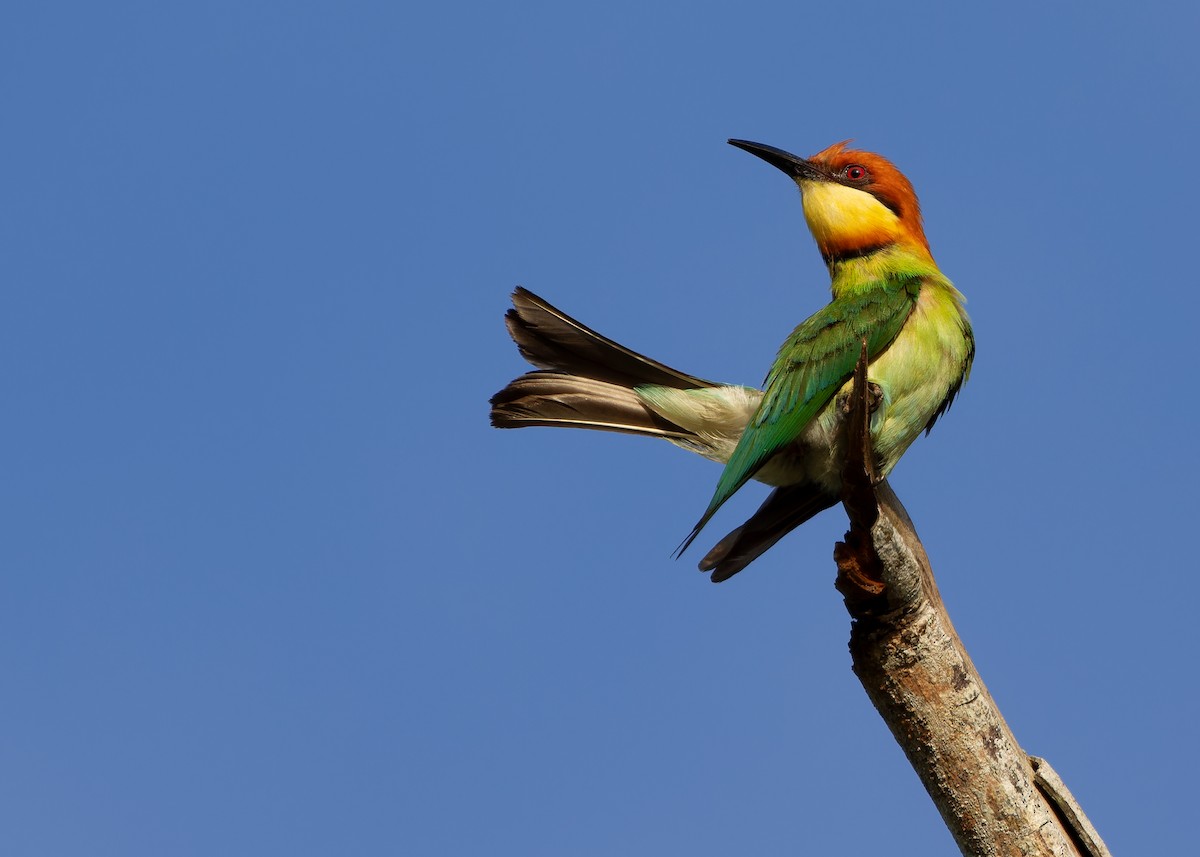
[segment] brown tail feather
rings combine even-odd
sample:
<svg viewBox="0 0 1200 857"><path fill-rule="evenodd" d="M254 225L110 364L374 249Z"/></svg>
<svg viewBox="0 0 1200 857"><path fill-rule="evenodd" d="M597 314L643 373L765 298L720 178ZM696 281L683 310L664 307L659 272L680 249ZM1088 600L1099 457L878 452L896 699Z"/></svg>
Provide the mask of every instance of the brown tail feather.
<svg viewBox="0 0 1200 857"><path fill-rule="evenodd" d="M712 572L711 580L716 583L726 580L744 568L788 533L825 509L837 503L836 497L811 484L798 484L775 489L750 519L724 537L697 565L701 571Z"/></svg>
<svg viewBox="0 0 1200 857"><path fill-rule="evenodd" d="M721 386L712 382L685 374L635 352L605 337L562 312L535 294L518 286L512 296L514 307L506 315L506 326L524 358L537 367L625 386L653 385L684 389Z"/></svg>
<svg viewBox="0 0 1200 857"><path fill-rule="evenodd" d="M517 428L531 426L577 427L668 438L685 439L691 437L690 433L647 408L630 388L604 381L551 371L529 372L516 379L492 398L491 423L498 428Z"/></svg>
<svg viewBox="0 0 1200 857"><path fill-rule="evenodd" d="M512 297L514 308L506 313L506 326L524 358L542 370L521 375L492 398L491 422L502 429L535 426L578 427L685 440L695 436L649 409L633 391L634 386L650 385L684 389L719 386L711 382L695 378L630 350L592 330L529 291L518 286Z"/></svg>

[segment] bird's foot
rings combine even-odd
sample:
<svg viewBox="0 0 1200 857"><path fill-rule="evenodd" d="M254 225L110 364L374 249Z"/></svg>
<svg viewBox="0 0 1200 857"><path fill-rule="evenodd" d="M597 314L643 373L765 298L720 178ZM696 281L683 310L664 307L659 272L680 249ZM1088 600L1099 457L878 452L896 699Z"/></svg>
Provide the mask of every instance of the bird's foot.
<svg viewBox="0 0 1200 857"><path fill-rule="evenodd" d="M874 382L868 382L867 389L867 396L869 412L874 413L882 403L883 399L883 392L881 386ZM852 409L852 403L853 391L842 394L838 398L838 404L840 412L843 416L848 415Z"/></svg>

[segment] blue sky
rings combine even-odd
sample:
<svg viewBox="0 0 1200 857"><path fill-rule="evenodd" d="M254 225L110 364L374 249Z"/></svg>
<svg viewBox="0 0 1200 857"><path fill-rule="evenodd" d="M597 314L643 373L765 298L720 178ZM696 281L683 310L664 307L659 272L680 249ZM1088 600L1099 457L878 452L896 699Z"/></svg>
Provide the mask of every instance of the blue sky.
<svg viewBox="0 0 1200 857"><path fill-rule="evenodd" d="M935 810L851 673L830 551L846 525L840 509L822 514L728 584L714 586L672 552L706 504L719 470L665 444L614 435L488 428L487 397L525 368L501 325L510 290L520 283L621 342L696 375L757 384L788 331L827 300L827 281L787 179L724 141L746 137L807 155L845 137L890 156L916 183L938 263L966 294L980 346L973 376L952 410L897 468L891 481L918 525L959 631L1022 745L1056 765L1116 854L1187 851L1198 753L1194 650L1195 400L1189 385L1198 303L1189 254L1195 240L1197 11L1187 4L1009 4L993 10L925 4L284 4L10 3L0 15L0 85L7 134L0 180L0 366L6 456L0 488L0 848L6 855L409 854L590 855L955 853ZM721 512L698 549L743 519L764 493L751 485Z"/></svg>

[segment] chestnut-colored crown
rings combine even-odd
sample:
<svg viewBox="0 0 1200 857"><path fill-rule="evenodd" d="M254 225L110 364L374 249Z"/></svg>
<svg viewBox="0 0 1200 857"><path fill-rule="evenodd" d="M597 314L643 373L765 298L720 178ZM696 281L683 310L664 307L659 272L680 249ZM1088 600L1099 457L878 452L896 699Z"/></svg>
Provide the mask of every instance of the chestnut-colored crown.
<svg viewBox="0 0 1200 857"><path fill-rule="evenodd" d="M888 159L876 153L847 148L851 140L846 140L830 146L809 159L833 180L869 193L897 215L903 224L911 239L929 252L929 245L924 233L919 203L913 186L904 174ZM865 169L866 177L857 182L846 177L846 171L857 165Z"/></svg>

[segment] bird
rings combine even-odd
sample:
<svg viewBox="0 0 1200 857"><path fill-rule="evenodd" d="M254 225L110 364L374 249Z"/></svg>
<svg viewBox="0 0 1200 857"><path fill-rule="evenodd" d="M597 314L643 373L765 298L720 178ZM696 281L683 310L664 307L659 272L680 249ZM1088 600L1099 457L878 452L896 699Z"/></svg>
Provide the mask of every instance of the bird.
<svg viewBox="0 0 1200 857"><path fill-rule="evenodd" d="M676 370L606 338L523 287L515 289L505 323L522 356L537 369L516 378L491 399L491 424L502 429L535 426L576 427L657 437L724 465L709 503L675 555L683 554L725 502L752 478L772 486L772 491L752 517L720 540L698 563L717 583L738 573L792 530L839 501L845 446L840 428L855 368L865 343L872 396L869 431L877 479L885 478L921 432L927 433L952 404L968 378L975 354L975 342L963 295L939 269L930 250L916 193L909 179L886 157L839 142L806 159L761 143L732 138L728 142L784 172L799 188L805 220L830 275L831 301L795 328L782 344L761 388L708 381Z"/></svg>

